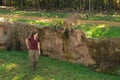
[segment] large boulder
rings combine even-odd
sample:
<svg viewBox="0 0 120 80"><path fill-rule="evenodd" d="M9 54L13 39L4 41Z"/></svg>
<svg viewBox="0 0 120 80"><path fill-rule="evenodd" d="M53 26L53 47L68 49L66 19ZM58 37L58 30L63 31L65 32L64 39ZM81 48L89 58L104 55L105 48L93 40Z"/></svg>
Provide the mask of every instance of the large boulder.
<svg viewBox="0 0 120 80"><path fill-rule="evenodd" d="M41 44L41 48L43 52L44 55L47 55L57 59L59 59L72 62L75 63L84 64L82 65L88 66L89 64L93 64L95 63L90 56L88 50L87 45L85 41L86 37L85 39L85 33L84 35L83 31L79 30L73 30L69 35L69 32L61 33L49 28L50 29L46 29L44 32L44 35L42 35L44 39L42 39Z"/></svg>
<svg viewBox="0 0 120 80"><path fill-rule="evenodd" d="M9 37L10 33L10 27L6 27L8 26L4 23L4 25L2 24L0 24L0 50L6 50L8 47L10 36Z"/></svg>
<svg viewBox="0 0 120 80"><path fill-rule="evenodd" d="M116 69L120 66L120 38L114 38L110 39L87 39L87 43L89 52L92 57L96 62L98 66L99 67L95 70L102 71L112 71Z"/></svg>
<svg viewBox="0 0 120 80"><path fill-rule="evenodd" d="M19 49L24 50L26 49L25 40L33 31L38 31L40 36L41 46L41 50L43 55L46 55L56 59L58 59L75 63L83 64L83 65L87 66L95 63L89 54L88 48L87 47L85 34L80 30L72 30L71 32L67 31L66 31L63 33L62 29L50 28L48 27L40 28L40 26L27 24L23 23L15 22L0 22L0 25L3 27L7 27L9 28L7 32L7 36L9 36L6 43L8 45L7 48L7 49L11 49L16 50L14 49L21 50Z"/></svg>
<svg viewBox="0 0 120 80"><path fill-rule="evenodd" d="M82 65L88 66L90 64L95 64L95 63L89 54L86 42L86 38L84 32L81 30L73 30L68 36L70 37L66 38L66 37L63 38L64 42L64 55L65 53L64 57L72 62L77 63L84 64Z"/></svg>

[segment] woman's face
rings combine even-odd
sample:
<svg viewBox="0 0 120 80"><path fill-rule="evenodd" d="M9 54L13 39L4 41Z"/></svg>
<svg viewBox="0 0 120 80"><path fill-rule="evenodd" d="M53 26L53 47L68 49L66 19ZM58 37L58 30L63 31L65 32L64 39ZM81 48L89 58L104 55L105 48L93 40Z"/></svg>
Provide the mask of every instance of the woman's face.
<svg viewBox="0 0 120 80"><path fill-rule="evenodd" d="M38 33L34 34L34 37L37 38L38 37Z"/></svg>

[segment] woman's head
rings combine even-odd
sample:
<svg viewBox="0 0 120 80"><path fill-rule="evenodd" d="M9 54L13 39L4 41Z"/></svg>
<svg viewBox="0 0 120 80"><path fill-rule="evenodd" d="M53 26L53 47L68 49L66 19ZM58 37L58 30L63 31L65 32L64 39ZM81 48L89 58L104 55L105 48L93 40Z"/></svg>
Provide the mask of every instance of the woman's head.
<svg viewBox="0 0 120 80"><path fill-rule="evenodd" d="M33 39L34 37L37 38L38 36L38 32L33 32L31 36Z"/></svg>

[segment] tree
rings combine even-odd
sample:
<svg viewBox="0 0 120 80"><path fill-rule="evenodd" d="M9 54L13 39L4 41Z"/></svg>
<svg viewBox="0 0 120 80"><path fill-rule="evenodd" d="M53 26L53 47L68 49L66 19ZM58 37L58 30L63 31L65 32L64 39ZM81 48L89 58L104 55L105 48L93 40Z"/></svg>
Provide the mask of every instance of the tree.
<svg viewBox="0 0 120 80"><path fill-rule="evenodd" d="M85 12L88 11L89 13L93 12L97 12L95 11L99 12L108 11L106 12L111 11L109 12L113 11L114 12L113 10L119 11L120 9L120 0L0 0L0 5L10 6L14 6L20 8L25 8L32 9L30 8L38 10L39 9L48 9L46 10L53 9L57 9L55 10L60 9L62 9L67 10L65 9L74 10L72 9L77 10L81 12Z"/></svg>
<svg viewBox="0 0 120 80"><path fill-rule="evenodd" d="M89 14L91 11L91 0L89 0Z"/></svg>
<svg viewBox="0 0 120 80"><path fill-rule="evenodd" d="M0 5L4 5L3 4L2 0L0 0Z"/></svg>

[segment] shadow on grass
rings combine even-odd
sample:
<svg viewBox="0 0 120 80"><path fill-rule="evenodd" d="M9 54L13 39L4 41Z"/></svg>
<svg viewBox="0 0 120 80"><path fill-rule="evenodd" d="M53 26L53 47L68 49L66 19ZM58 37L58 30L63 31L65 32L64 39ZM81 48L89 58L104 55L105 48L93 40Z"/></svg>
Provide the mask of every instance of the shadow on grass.
<svg viewBox="0 0 120 80"><path fill-rule="evenodd" d="M66 18L70 16L71 14L70 13L66 13L54 12L40 12L32 11L34 12L30 11L18 11L8 10L0 9L0 14L13 15L26 16L30 16L39 17L52 18Z"/></svg>
<svg viewBox="0 0 120 80"><path fill-rule="evenodd" d="M116 16L112 15L102 16L103 15L99 16L90 16L89 19L92 20L100 20L107 21L111 21L120 22L120 16Z"/></svg>
<svg viewBox="0 0 120 80"><path fill-rule="evenodd" d="M36 16L40 17L53 18L66 18L70 16L71 15L67 13L63 13L53 12L37 12L31 13L32 12L28 13L23 13L22 16L34 16L38 17Z"/></svg>
<svg viewBox="0 0 120 80"><path fill-rule="evenodd" d="M0 14L7 14L5 15L9 14L13 14L13 11L8 10L0 9Z"/></svg>

